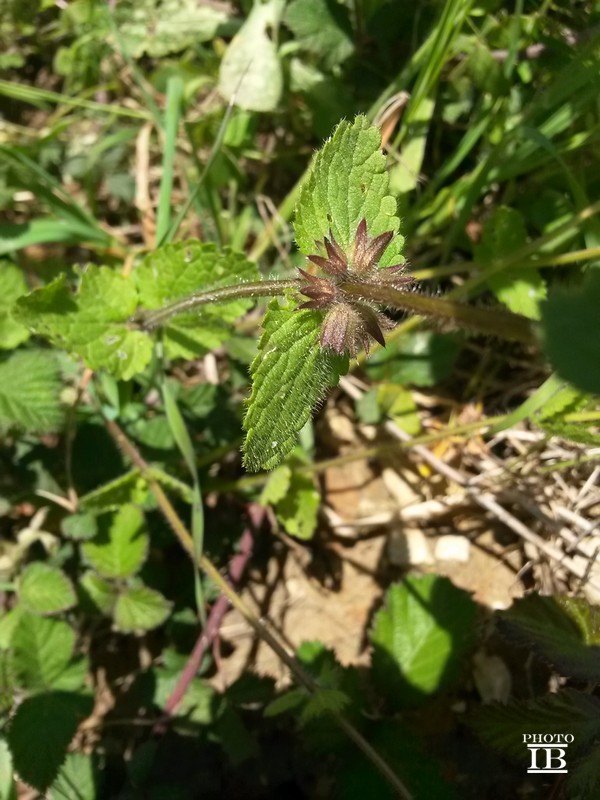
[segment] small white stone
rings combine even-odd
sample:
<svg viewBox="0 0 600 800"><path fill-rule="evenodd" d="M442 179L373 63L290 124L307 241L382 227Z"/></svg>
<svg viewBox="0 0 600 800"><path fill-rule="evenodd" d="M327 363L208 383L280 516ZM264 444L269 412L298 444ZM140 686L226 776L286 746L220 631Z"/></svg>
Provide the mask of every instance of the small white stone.
<svg viewBox="0 0 600 800"><path fill-rule="evenodd" d="M470 554L470 542L465 536L450 535L446 535L438 538L436 542L434 554L436 560L443 561L468 562Z"/></svg>

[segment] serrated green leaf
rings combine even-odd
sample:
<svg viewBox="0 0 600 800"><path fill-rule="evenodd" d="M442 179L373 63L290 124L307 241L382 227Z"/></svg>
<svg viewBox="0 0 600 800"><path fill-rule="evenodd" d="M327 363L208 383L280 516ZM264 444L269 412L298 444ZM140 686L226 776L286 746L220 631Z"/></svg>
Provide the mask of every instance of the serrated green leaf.
<svg viewBox="0 0 600 800"><path fill-rule="evenodd" d="M50 692L26 698L19 706L9 728L8 739L16 770L22 780L43 793L55 779L66 756L67 749L75 734L80 723L91 713L93 706L93 698L64 692Z"/></svg>
<svg viewBox="0 0 600 800"><path fill-rule="evenodd" d="M30 350L13 352L6 360L0 362L0 427L19 427L29 431L47 432L59 429L63 416L60 404L61 381L57 363L51 353Z"/></svg>
<svg viewBox="0 0 600 800"><path fill-rule="evenodd" d="M287 465L282 465L273 471L269 476L260 496L259 501L261 505L274 505L284 498L290 487L292 472L291 468Z"/></svg>
<svg viewBox="0 0 600 800"><path fill-rule="evenodd" d="M12 637L24 610L17 605L8 611L0 615L0 650L7 650L11 645Z"/></svg>
<svg viewBox="0 0 600 800"><path fill-rule="evenodd" d="M133 469L123 475L84 495L80 499L79 507L84 511L94 512L117 511L122 505L130 503L137 505L142 505L148 493L147 484L137 469Z"/></svg>
<svg viewBox="0 0 600 800"><path fill-rule="evenodd" d="M527 233L524 219L519 212L509 207L499 206L492 213L483 226L481 241L474 248L475 260L485 269L491 269L498 261L509 256L527 244ZM505 269L490 276L487 282L497 298L513 312L534 319L540 319L540 302L546 297L546 286L538 270L527 268L520 268L518 266Z"/></svg>
<svg viewBox="0 0 600 800"><path fill-rule="evenodd" d="M138 58L145 53L152 57L159 58L212 39L228 18L225 10L207 5L201 5L193 0L136 0L133 4L120 2L115 8L115 18L118 25L122 45L130 56Z"/></svg>
<svg viewBox="0 0 600 800"><path fill-rule="evenodd" d="M51 688L64 688L65 674L73 656L75 647L75 634L72 628L63 621L41 617L28 613L23 613L13 634L11 644L14 669L22 685L29 690L43 690Z"/></svg>
<svg viewBox="0 0 600 800"><path fill-rule="evenodd" d="M544 348L547 355L560 377L587 393L600 394L600 329L598 323L598 310L600 306L600 269L589 269L586 274L583 284L577 289L559 287L553 290L542 306L542 315Z"/></svg>
<svg viewBox="0 0 600 800"><path fill-rule="evenodd" d="M304 255L315 254L315 240L321 241L330 229L343 250L348 250L353 242L358 224L362 218L366 219L369 235L374 236L390 230L397 234L387 248L380 261L382 267L404 262L401 253L404 240L398 233L400 221L398 217L396 200L389 192L389 178L386 168L386 160L381 150L381 134L378 128L371 125L366 117L358 116L353 123L341 122L315 158L308 178L302 187L297 207L294 225L298 247Z"/></svg>
<svg viewBox="0 0 600 800"><path fill-rule="evenodd" d="M319 315L311 311L297 311L294 303L289 301L283 306L275 299L269 305L263 324L264 332L259 345L259 354L251 366L253 385L244 424L247 435L244 447L247 470L271 469L279 464L296 444L298 433L310 417L312 409L321 399L329 386L336 385L343 368L347 366L347 359L341 359L330 351L322 350L319 345L320 325Z"/></svg>
<svg viewBox="0 0 600 800"><path fill-rule="evenodd" d="M573 734L574 742L568 746L570 755L585 747L600 735L600 701L595 696L568 689L534 701L513 701L505 705L496 703L480 707L471 717L470 723L480 737L496 750L502 754L519 761L530 761L529 752L523 742L523 733L540 734Z"/></svg>
<svg viewBox="0 0 600 800"><path fill-rule="evenodd" d="M219 73L219 92L228 100L234 100L235 104L244 109L252 111L271 111L277 107L283 89L283 73L273 36L276 34L286 0L266 0L262 2L255 2L245 22L231 42L221 62Z"/></svg>
<svg viewBox="0 0 600 800"><path fill-rule="evenodd" d="M298 472L293 472L287 492L275 506L276 516L289 534L300 539L307 540L312 538L316 529L318 508L320 504L320 494L314 484L312 477Z"/></svg>
<svg viewBox="0 0 600 800"><path fill-rule="evenodd" d="M114 624L116 629L123 633L141 633L159 626L165 621L171 612L172 604L161 594L157 591L144 586L127 588L117 599L114 610Z"/></svg>
<svg viewBox="0 0 600 800"><path fill-rule="evenodd" d="M146 481L140 474L139 469L134 469L81 497L79 505L82 510L92 512L117 511L122 506L129 503L139 506L145 506L149 497L149 492ZM188 503L192 503L192 490L189 485L177 479L156 467L151 467L148 472L150 476Z"/></svg>
<svg viewBox="0 0 600 800"><path fill-rule="evenodd" d="M99 531L96 537L82 545L82 554L88 564L104 578L122 579L132 576L140 569L146 558L150 539L144 529L144 518L142 512L135 506L129 504L122 507L114 516L104 515L98 518Z"/></svg>
<svg viewBox="0 0 600 800"><path fill-rule="evenodd" d="M98 792L98 771L91 756L77 752L68 753L64 762L60 768L58 775L52 784L49 794L49 800L97 800L101 796Z"/></svg>
<svg viewBox="0 0 600 800"><path fill-rule="evenodd" d="M580 800L593 800L597 793L597 788L600 784L600 745L595 745L576 762L569 758L569 772L565 788L565 796L576 798Z"/></svg>
<svg viewBox="0 0 600 800"><path fill-rule="evenodd" d="M16 300L28 291L23 272L16 266L7 261L0 261L0 349L11 350L29 338L29 331L13 317L12 308Z"/></svg>
<svg viewBox="0 0 600 800"><path fill-rule="evenodd" d="M319 56L327 68L341 63L352 54L354 48L351 25L347 9L340 4L329 0L295 0L287 7L284 17L284 22L294 34L296 40L301 47Z"/></svg>
<svg viewBox="0 0 600 800"><path fill-rule="evenodd" d="M148 309L157 309L197 292L243 282L258 280L260 276L256 266L243 255L228 249L220 250L211 243L203 243L192 240L164 246L146 256L135 272L141 305ZM252 299L238 299L226 302L206 304L196 311L174 317L163 330L163 338L167 355L171 357L193 358L219 345L231 335L231 324L253 305Z"/></svg>
<svg viewBox="0 0 600 800"><path fill-rule="evenodd" d="M97 522L96 518L93 514L85 513L77 513L66 516L61 522L61 531L63 535L76 541L92 539L97 533Z"/></svg>
<svg viewBox="0 0 600 800"><path fill-rule="evenodd" d="M338 713L344 710L350 703L350 699L345 693L338 689L332 688L320 688L317 692L309 698L300 715L301 722L305 724L321 716L331 713Z"/></svg>
<svg viewBox="0 0 600 800"><path fill-rule="evenodd" d="M263 713L265 717L275 717L298 708L306 703L309 698L308 692L304 689L300 688L296 688L288 691L275 699L266 706Z"/></svg>
<svg viewBox="0 0 600 800"><path fill-rule="evenodd" d="M570 412L581 410L589 405L592 399L591 395L586 395L570 386L559 382L559 389L554 391L551 395L536 412L534 418L536 422L551 420L557 416Z"/></svg>
<svg viewBox="0 0 600 800"><path fill-rule="evenodd" d="M373 645L372 665L374 681L395 707L414 705L426 699L435 692L445 689L457 679L464 662L464 657L473 640L476 614L476 605L468 594L455 586L446 578L433 575L409 576L404 583L391 586L386 594L385 607L377 612L370 638Z"/></svg>
<svg viewBox="0 0 600 800"><path fill-rule="evenodd" d="M45 287L37 289L17 302L15 313L20 321L32 332L47 338L56 345L81 356L91 369L104 368L120 379L128 379L145 368L152 355L152 341L146 333L132 329L126 324L137 308L137 292L132 280L109 268L90 265L82 275L79 290L74 296L70 293L65 276L61 276Z"/></svg>
<svg viewBox="0 0 600 800"><path fill-rule="evenodd" d="M73 607L76 602L76 596L72 583L62 570L42 562L35 562L26 566L19 578L19 594L20 600L25 608L33 613L44 615L59 613Z"/></svg>
<svg viewBox="0 0 600 800"><path fill-rule="evenodd" d="M530 650L549 662L563 675L584 680L593 680L600 672L600 609L592 606L583 599L564 596L549 597L533 594L515 601L508 611L498 613L501 630L514 637Z"/></svg>
<svg viewBox="0 0 600 800"><path fill-rule="evenodd" d="M111 615L117 598L117 590L115 586L100 577L91 571L87 571L81 577L79 581L79 587L85 598L91 604L93 609L100 612L105 615Z"/></svg>

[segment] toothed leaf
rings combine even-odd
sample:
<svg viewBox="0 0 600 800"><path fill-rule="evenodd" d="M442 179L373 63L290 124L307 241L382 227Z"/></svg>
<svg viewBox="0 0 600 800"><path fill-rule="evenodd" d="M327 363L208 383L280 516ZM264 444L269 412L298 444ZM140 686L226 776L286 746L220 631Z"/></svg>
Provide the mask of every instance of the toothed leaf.
<svg viewBox="0 0 600 800"><path fill-rule="evenodd" d="M259 353L251 367L253 386L244 423L247 435L244 447L245 463L248 470L271 469L278 465L297 443L297 435L309 418L313 408L322 398L327 388L338 383L339 377L347 368L347 361L319 347L320 316L310 311L297 311L294 302L288 301L283 307L274 299L269 305L263 324L264 332L259 345Z"/></svg>
<svg viewBox="0 0 600 800"><path fill-rule="evenodd" d="M132 280L107 267L89 266L82 275L78 293L72 294L63 275L45 287L37 289L17 302L15 315L33 333L43 336L56 345L82 357L91 369L104 368L120 379L128 379L145 368L152 354L152 341L146 333L131 329L127 323L136 310L138 301L135 286Z"/></svg>
<svg viewBox="0 0 600 800"><path fill-rule="evenodd" d="M36 695L25 699L19 706L9 728L8 737L9 746L14 759L14 766L21 779L43 794L56 777L67 753L67 749L76 732L79 725L92 711L94 703L91 697L63 692L53 692Z"/></svg>
<svg viewBox="0 0 600 800"><path fill-rule="evenodd" d="M37 432L47 432L55 430L60 427L63 417L60 402L61 381L57 362L51 353L44 351L15 351L4 361L0 362L0 429L15 427Z"/></svg>
<svg viewBox="0 0 600 800"><path fill-rule="evenodd" d="M255 281L260 277L256 266L243 255L227 249L220 251L211 243L206 244L196 241L187 241L174 244L169 244L146 256L135 272L141 306L147 309L158 309L194 293L243 282ZM193 358L219 345L230 337L232 323L251 307L254 301L250 299L235 299L230 301L206 304L191 312L174 316L164 328L163 337L166 352L169 357Z"/></svg>
<svg viewBox="0 0 600 800"><path fill-rule="evenodd" d="M298 247L307 256L315 253L315 241L322 241L330 229L335 239L344 251L348 251L355 238L359 222L364 218L367 224L369 235L373 237L391 230L396 234L380 260L381 267L404 262L401 253L404 240L398 233L400 221L398 217L396 200L389 192L389 182L385 157L381 151L381 135L378 128L371 125L366 117L358 116L353 123L342 121L313 161L309 177L301 189L294 225Z"/></svg>

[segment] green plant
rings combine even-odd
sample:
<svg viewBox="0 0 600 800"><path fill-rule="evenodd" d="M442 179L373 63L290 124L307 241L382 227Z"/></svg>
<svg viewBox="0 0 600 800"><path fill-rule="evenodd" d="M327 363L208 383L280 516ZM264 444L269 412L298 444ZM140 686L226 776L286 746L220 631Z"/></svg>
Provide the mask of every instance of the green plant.
<svg viewBox="0 0 600 800"><path fill-rule="evenodd" d="M35 27L15 2L2 20L0 208L0 348L0 510L3 607L0 622L1 796L14 794L13 774L51 797L258 795L299 790L304 795L454 797L444 775L466 775L465 796L484 796L490 785L468 764L486 758L454 709L473 701L470 656L484 638L474 600L443 578L384 572L365 640L372 657L367 668L344 667L321 641L301 645L293 657L284 636L261 621L238 590L255 540L260 571L265 550L284 542L298 557L336 558L348 543L323 537L323 473L363 459L382 467L408 450L467 435L498 434L524 422L567 441L598 446L598 202L593 162L598 150L598 43L591 4L508 7L505 3L299 0L225 4L82 0L62 5L41 1ZM498 753L509 753L519 724L575 721L583 727L572 791L593 797L595 693L582 694L578 681L595 679L593 606L559 597L522 601L505 617L570 685L563 693L475 713L473 725ZM286 666L295 684L286 690L247 671L223 690L220 681L219 625L229 602ZM314 408L340 406L369 433L347 452L330 447ZM341 377L354 372L369 385L353 405L336 394ZM449 412L425 422L413 386ZM521 773L494 764L509 797ZM596 457L581 448L571 458L578 469ZM504 460L500 489L520 460ZM418 465L419 481L429 484L428 462ZM455 420L461 405L483 413ZM540 602L534 622L519 611ZM306 169L310 151L334 131ZM266 523L279 535L258 537Z"/></svg>

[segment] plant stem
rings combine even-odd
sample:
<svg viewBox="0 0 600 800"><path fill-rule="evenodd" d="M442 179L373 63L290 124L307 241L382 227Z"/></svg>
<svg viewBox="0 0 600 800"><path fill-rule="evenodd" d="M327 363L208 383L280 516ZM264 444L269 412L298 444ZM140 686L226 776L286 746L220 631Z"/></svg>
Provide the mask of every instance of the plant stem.
<svg viewBox="0 0 600 800"><path fill-rule="evenodd" d="M348 282L340 285L347 295L406 311L450 322L456 326L476 332L531 344L537 343L533 326L529 319L497 308L476 307L445 298L433 297L380 284L352 283Z"/></svg>
<svg viewBox="0 0 600 800"><path fill-rule="evenodd" d="M533 325L529 319L497 308L474 307L451 299L429 296L377 283L349 282L340 283L340 289L349 296L452 323L456 327L469 329L475 332L530 344L537 343ZM193 310L207 304L242 298L282 295L287 289L299 289L302 283L297 279L269 280L231 285L191 295L158 310L142 312L134 320L142 330L150 331L162 325L173 316Z"/></svg>
<svg viewBox="0 0 600 800"><path fill-rule="evenodd" d="M198 671L207 648L218 635L222 621L229 607L229 599L222 593L212 607L206 625L200 634L176 685L165 705L164 711L167 716L173 715ZM254 517L243 532L240 541L240 551L232 557L229 569L229 577L232 584L239 583L248 562L252 554L253 542L253 529L260 527L266 511L256 504L255 509L250 511L250 516ZM164 721L158 721L155 731L164 729Z"/></svg>
<svg viewBox="0 0 600 800"><path fill-rule="evenodd" d="M189 296L157 310L142 312L137 319L134 319L142 330L149 331L161 326L170 318L182 313L191 311L203 305L235 299L274 296L282 295L286 289L299 288L300 282L296 279L288 280L268 280L237 284L197 293Z"/></svg>
<svg viewBox="0 0 600 800"><path fill-rule="evenodd" d="M302 686L312 695L318 694L320 688L293 655L289 653L276 636L270 631L206 556L202 554L198 559L198 565L226 597L234 608L239 611L253 629L258 637L267 643L289 669L298 684ZM104 422L109 432L119 447L140 471L166 520L182 546L191 558L195 559L193 538L182 521L163 490L152 475L152 471L135 446L115 422L105 417ZM359 748L396 791L398 796L407 800L412 800L412 796L404 784L388 764L353 725L341 714L333 710L328 711L336 723Z"/></svg>

